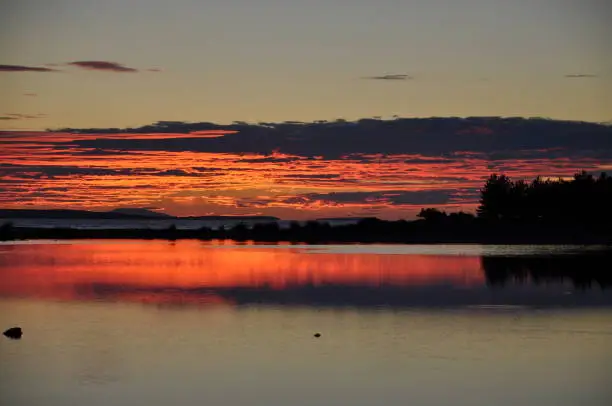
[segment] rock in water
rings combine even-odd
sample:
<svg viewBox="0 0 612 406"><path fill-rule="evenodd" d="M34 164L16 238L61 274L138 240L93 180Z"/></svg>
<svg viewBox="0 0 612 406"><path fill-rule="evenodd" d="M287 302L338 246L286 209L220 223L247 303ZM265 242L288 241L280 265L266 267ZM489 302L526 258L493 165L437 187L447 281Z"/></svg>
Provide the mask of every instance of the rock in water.
<svg viewBox="0 0 612 406"><path fill-rule="evenodd" d="M12 327L2 333L6 336L11 339L19 339L22 337L23 333L21 328L19 327Z"/></svg>

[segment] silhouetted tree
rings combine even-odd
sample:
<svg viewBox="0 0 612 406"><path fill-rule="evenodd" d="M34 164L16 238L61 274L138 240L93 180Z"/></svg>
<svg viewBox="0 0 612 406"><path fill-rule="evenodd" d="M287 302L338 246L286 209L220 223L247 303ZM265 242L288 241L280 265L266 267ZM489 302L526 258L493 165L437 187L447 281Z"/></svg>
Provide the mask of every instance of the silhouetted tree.
<svg viewBox="0 0 612 406"><path fill-rule="evenodd" d="M461 212L450 213L448 216L449 221L453 224L463 224L465 225L473 223L475 217L473 214L460 211Z"/></svg>
<svg viewBox="0 0 612 406"><path fill-rule="evenodd" d="M13 234L14 228L12 222L8 222L3 224L0 226L0 241L10 240L13 239Z"/></svg>
<svg viewBox="0 0 612 406"><path fill-rule="evenodd" d="M428 222L440 222L445 220L448 216L446 212L439 210L435 208L424 208L417 214L417 218L423 219Z"/></svg>
<svg viewBox="0 0 612 406"><path fill-rule="evenodd" d="M493 174L488 179L481 191L480 205L477 211L478 217L490 223L501 222L513 223L570 224L588 226L601 226L612 223L612 179L603 172L597 179L587 172L583 171L578 173L569 181L561 179L555 180L543 180L539 177L528 183L522 180L514 182L506 176Z"/></svg>
<svg viewBox="0 0 612 406"><path fill-rule="evenodd" d="M510 212L511 202L511 192L514 185L508 176L503 175L492 174L487 180L481 191L480 205L477 210L478 217L490 221L499 221L507 218Z"/></svg>

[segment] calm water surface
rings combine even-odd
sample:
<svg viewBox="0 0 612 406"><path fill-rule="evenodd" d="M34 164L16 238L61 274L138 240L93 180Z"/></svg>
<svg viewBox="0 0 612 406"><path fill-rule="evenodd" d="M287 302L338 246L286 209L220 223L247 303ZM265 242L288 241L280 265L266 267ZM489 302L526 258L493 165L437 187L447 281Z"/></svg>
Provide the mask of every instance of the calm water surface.
<svg viewBox="0 0 612 406"><path fill-rule="evenodd" d="M17 342L0 336L0 405L245 405L253 406L294 405L610 405L612 401L609 379L612 374L612 258L599 247L576 247L445 245L417 246L373 245L361 246L240 245L229 243L138 241L106 241L0 243L0 330L20 324L25 336Z"/></svg>

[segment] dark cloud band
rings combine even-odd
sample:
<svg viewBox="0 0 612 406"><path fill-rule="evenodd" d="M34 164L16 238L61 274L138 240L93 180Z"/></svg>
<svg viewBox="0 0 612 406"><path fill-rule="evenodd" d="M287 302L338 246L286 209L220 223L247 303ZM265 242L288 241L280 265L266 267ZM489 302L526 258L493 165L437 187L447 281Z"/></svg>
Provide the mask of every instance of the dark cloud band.
<svg viewBox="0 0 612 406"><path fill-rule="evenodd" d="M100 134L96 139L81 139L70 143L83 148L141 151L198 152L225 153L248 153L269 156L274 152L295 156L330 159L377 160L381 155L417 154L444 159L458 159L453 154L461 152L461 159L472 157L498 160L517 159L538 159L550 157L586 157L603 158L612 157L612 126L594 123L540 119L489 117L467 118L435 118L386 120L364 119L355 122L339 121L303 123L290 123L242 124L221 125L212 123L160 122L138 128L112 129L78 129L68 128L59 130L65 132ZM152 139L143 134L160 133L176 133L187 134L206 130L225 130L236 132L215 138L185 137L179 140L170 138ZM295 158L270 158L256 158L252 163L289 161ZM104 138L103 134L128 133L134 134L129 138ZM414 164L424 163L415 160Z"/></svg>
<svg viewBox="0 0 612 406"><path fill-rule="evenodd" d="M412 77L406 74L387 74L389 75L384 75L374 76L364 77L364 79L377 80L391 80L389 81L398 80L408 80L413 79Z"/></svg>
<svg viewBox="0 0 612 406"><path fill-rule="evenodd" d="M138 69L128 67L122 64L114 62L104 61L76 61L68 63L68 65L75 66L84 69L91 70L129 73L130 72L138 72Z"/></svg>
<svg viewBox="0 0 612 406"><path fill-rule="evenodd" d="M0 72L55 72L56 70L51 68L45 67L30 66L18 65L0 65Z"/></svg>

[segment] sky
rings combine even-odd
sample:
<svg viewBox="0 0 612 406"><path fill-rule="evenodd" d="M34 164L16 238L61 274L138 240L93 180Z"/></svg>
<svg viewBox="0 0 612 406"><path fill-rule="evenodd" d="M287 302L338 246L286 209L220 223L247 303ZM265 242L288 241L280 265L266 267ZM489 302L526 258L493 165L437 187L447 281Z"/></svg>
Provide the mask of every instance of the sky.
<svg viewBox="0 0 612 406"><path fill-rule="evenodd" d="M605 135L595 139L603 144L577 147L559 134L578 130L555 126L555 136L540 136L535 128L506 130L492 122L464 122L450 130L441 124L422 131L396 117L542 117L557 120L586 122L580 132L605 131L588 123L612 123L612 5L606 0L309 0L174 0L0 0L0 156L0 207L107 209L117 207L151 207L176 215L215 214L265 214L291 218L374 214L387 218L412 217L423 203L458 209L474 209L474 191L490 171L500 169L495 144L470 152L465 132L480 137L494 128L523 140L543 137L538 149L558 149L524 163L526 152L516 144L500 168L519 177L562 176L580 169L597 171L611 166L604 156L586 152L609 148ZM340 129L343 144L331 139L338 133L316 121L342 119L351 122L377 116L396 124L372 123ZM452 148L433 150L426 142L394 150L405 136L425 141L440 132L454 136ZM244 147L262 140L259 123L265 123L277 145L267 144L265 149ZM185 123L215 123L207 126L154 126L136 135L132 130L167 120ZM306 132L304 143L321 147L293 148L288 141L296 131ZM377 137L388 137L392 125L394 141L376 149ZM246 122L237 133L223 133L234 122ZM282 125L287 121L306 122L300 130ZM352 146L352 133L366 139ZM104 139L124 140L109 147ZM465 165L460 176L452 165ZM429 160L414 167L414 159ZM320 139L316 131L331 138Z"/></svg>

